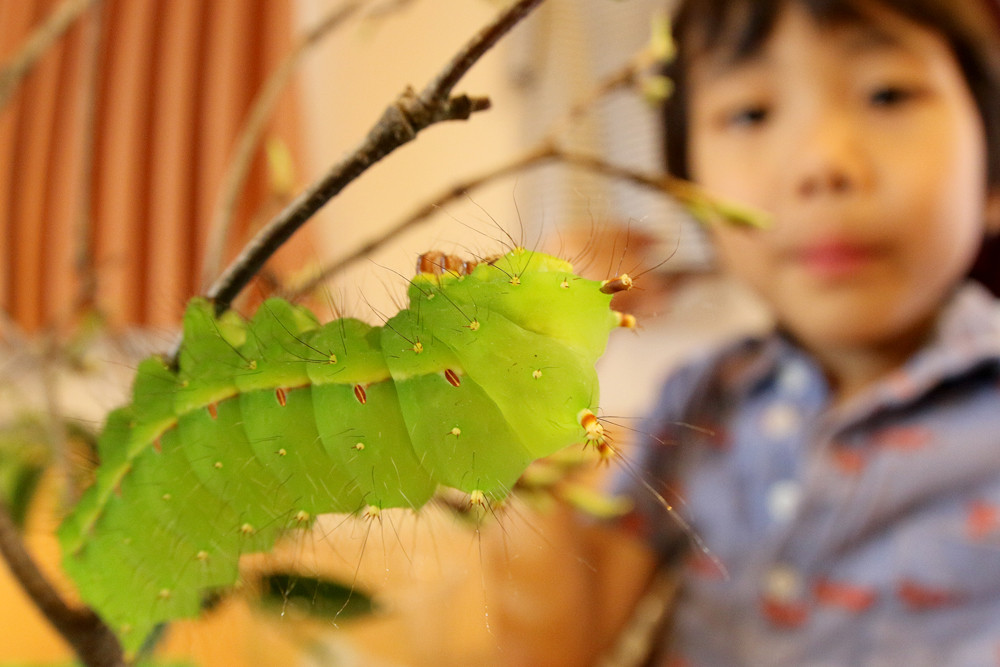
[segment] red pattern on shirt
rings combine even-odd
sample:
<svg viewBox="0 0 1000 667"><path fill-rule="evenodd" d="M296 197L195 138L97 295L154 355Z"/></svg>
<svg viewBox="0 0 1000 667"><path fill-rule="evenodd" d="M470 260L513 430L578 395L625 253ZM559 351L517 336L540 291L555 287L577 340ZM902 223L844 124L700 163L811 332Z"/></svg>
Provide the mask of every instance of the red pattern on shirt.
<svg viewBox="0 0 1000 667"><path fill-rule="evenodd" d="M982 540L1000 529L1000 507L994 504L983 501L970 502L966 523L967 533L972 540Z"/></svg>
<svg viewBox="0 0 1000 667"><path fill-rule="evenodd" d="M821 578L814 584L814 594L818 602L825 605L836 606L855 613L860 613L868 609L877 601L878 595L877 590L873 588Z"/></svg>

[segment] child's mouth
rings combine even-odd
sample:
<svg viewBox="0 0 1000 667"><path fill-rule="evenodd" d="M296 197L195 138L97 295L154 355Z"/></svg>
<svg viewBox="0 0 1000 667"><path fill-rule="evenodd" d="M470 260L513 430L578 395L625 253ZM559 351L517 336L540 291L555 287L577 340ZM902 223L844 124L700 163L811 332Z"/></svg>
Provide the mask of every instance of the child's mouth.
<svg viewBox="0 0 1000 667"><path fill-rule="evenodd" d="M838 240L830 240L805 245L793 252L793 259L808 273L823 280L838 280L852 277L875 261L885 253L880 247L872 244Z"/></svg>

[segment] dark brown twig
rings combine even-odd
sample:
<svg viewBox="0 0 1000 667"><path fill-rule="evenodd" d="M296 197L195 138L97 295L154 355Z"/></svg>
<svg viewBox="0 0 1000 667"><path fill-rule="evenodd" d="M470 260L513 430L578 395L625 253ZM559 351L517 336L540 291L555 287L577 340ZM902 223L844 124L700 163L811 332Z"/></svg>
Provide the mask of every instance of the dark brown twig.
<svg viewBox="0 0 1000 667"><path fill-rule="evenodd" d="M544 0L519 0L504 11L494 21L479 32L419 94L408 89L388 108L356 150L300 195L261 231L207 291L206 296L214 302L216 312L220 313L228 309L233 299L259 270L264 263L285 241L326 203L373 164L404 144L415 138L420 131L433 124L449 120L465 120L474 113L489 108L489 98L473 98L465 95L451 96L451 90L474 63L506 33Z"/></svg>
<svg viewBox="0 0 1000 667"><path fill-rule="evenodd" d="M5 504L0 501L0 551L13 574L38 608L50 622L71 645L81 660L90 667L115 667L125 665L121 646L112 631L90 609L76 609L69 607L35 563L26 548Z"/></svg>
<svg viewBox="0 0 1000 667"><path fill-rule="evenodd" d="M6 106L18 84L49 49L89 6L99 0L63 0L49 15L41 25L35 29L17 52L0 68L0 110Z"/></svg>

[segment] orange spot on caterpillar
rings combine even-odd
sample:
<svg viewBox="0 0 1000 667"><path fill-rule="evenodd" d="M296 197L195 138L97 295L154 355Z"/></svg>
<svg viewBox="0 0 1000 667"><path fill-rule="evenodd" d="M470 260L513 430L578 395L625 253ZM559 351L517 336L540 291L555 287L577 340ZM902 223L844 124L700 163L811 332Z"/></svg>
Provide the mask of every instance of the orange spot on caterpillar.
<svg viewBox="0 0 1000 667"><path fill-rule="evenodd" d="M631 278L628 274L623 274L619 276L602 282L601 284L600 291L605 294L613 294L618 292L630 290L633 286L633 282Z"/></svg>
<svg viewBox="0 0 1000 667"><path fill-rule="evenodd" d="M617 326L621 328L635 329L637 324L636 318L633 315L624 313L617 311L613 311L617 319Z"/></svg>
<svg viewBox="0 0 1000 667"><path fill-rule="evenodd" d="M359 384L355 384L353 390L354 388L354 394L359 403L363 405L367 403L367 395L364 387Z"/></svg>
<svg viewBox="0 0 1000 667"><path fill-rule="evenodd" d="M585 429L586 433L585 437L588 443L595 443L604 441L604 429L593 412L585 408L578 413L578 420L581 426Z"/></svg>
<svg viewBox="0 0 1000 667"><path fill-rule="evenodd" d="M599 456L602 463L607 462L616 455L616 451L607 440L603 426L599 421L594 413L587 409L583 409L578 414L578 420L585 431L585 445L594 446Z"/></svg>
<svg viewBox="0 0 1000 667"><path fill-rule="evenodd" d="M159 453L162 452L162 448L161 437L157 436L154 441L153 444L154 450Z"/></svg>
<svg viewBox="0 0 1000 667"><path fill-rule="evenodd" d="M287 393L284 388L278 387L275 391L276 398L278 403L281 407L285 407L287 404Z"/></svg>
<svg viewBox="0 0 1000 667"><path fill-rule="evenodd" d="M595 447L601 464L607 464L610 460L616 456L617 452L605 438L596 441Z"/></svg>
<svg viewBox="0 0 1000 667"><path fill-rule="evenodd" d="M216 402L210 402L206 407L209 414L212 419L216 420L218 416L218 408Z"/></svg>
<svg viewBox="0 0 1000 667"><path fill-rule="evenodd" d="M450 369L445 369L444 374L445 379L454 387L460 387L461 381L458 375L454 370Z"/></svg>

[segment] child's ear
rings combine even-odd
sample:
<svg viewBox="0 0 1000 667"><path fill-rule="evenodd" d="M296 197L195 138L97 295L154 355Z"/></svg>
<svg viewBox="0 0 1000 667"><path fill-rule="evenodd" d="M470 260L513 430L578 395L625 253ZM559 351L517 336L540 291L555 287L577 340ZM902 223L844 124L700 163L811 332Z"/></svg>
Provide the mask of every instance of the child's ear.
<svg viewBox="0 0 1000 667"><path fill-rule="evenodd" d="M993 186L988 194L985 208L984 217L985 225L984 229L987 236L991 236L1000 234L1000 186Z"/></svg>

